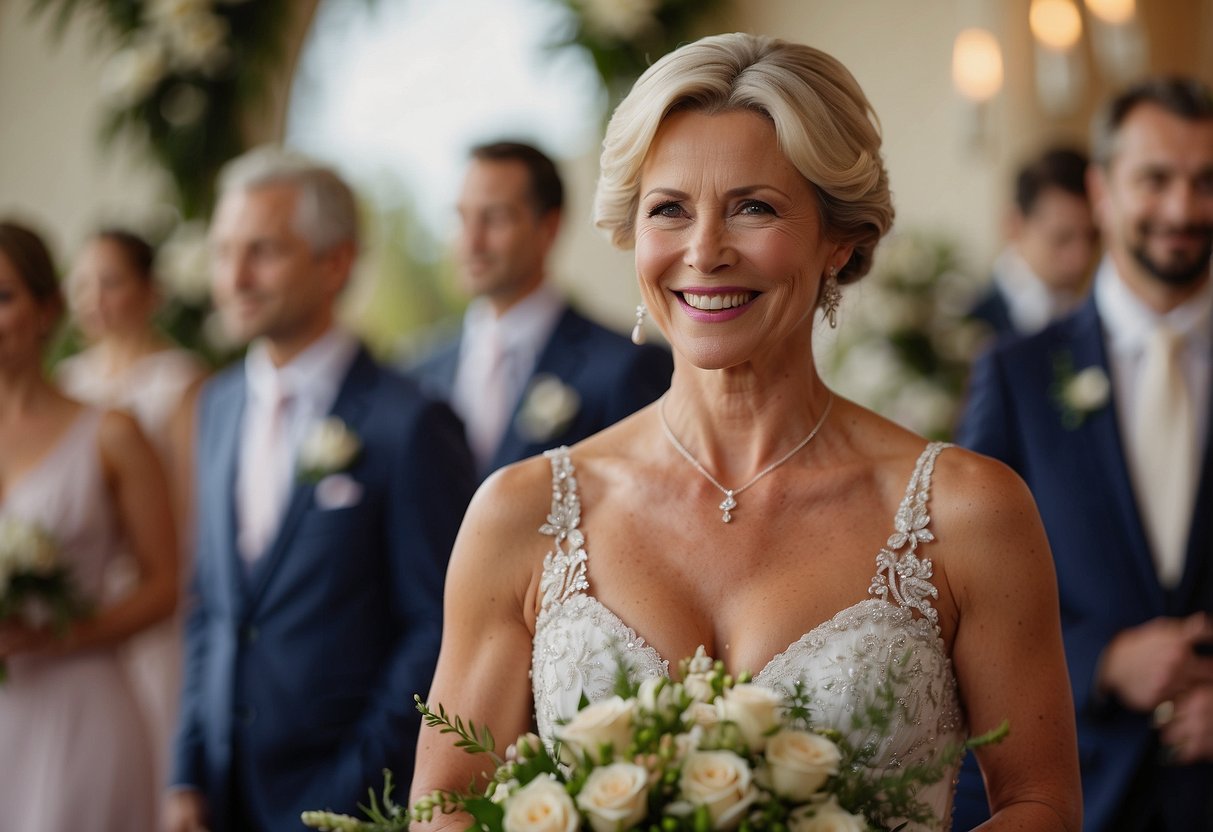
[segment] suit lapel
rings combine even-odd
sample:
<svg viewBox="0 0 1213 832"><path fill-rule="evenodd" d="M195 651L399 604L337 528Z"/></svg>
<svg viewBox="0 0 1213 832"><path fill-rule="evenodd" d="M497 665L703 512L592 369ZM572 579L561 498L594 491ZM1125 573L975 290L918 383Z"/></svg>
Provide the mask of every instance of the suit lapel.
<svg viewBox="0 0 1213 832"><path fill-rule="evenodd" d="M1182 609L1191 609L1193 594L1199 587L1208 582L1213 570L1213 513L1210 509L1213 504L1213 385L1210 385L1210 400L1207 404L1207 426L1204 439L1203 460L1201 468L1186 552L1185 566L1178 593Z"/></svg>
<svg viewBox="0 0 1213 832"><path fill-rule="evenodd" d="M1116 389L1112 389L1113 398L1103 408L1087 417L1077 432L1088 445L1088 458L1094 467L1093 476L1089 481L1093 485L1102 483L1109 493L1110 502L1125 540L1129 541L1133 568L1138 578L1138 586L1150 595L1151 606L1160 610L1166 605L1165 593L1158 579L1134 493L1115 404ZM1092 299L1073 319L1074 326L1071 344L1075 371L1094 365L1102 368L1108 377L1112 378L1101 325Z"/></svg>
<svg viewBox="0 0 1213 832"><path fill-rule="evenodd" d="M269 550L255 564L248 577L248 609L252 610L264 594L271 578L281 566L300 523L314 499L315 484L298 481L294 485L281 523ZM373 385L376 369L375 364L362 347L358 352L345 378L329 415L340 419L357 434L366 410L368 392Z"/></svg>
<svg viewBox="0 0 1213 832"><path fill-rule="evenodd" d="M564 381L574 377L584 362L583 349L585 320L570 308L566 308L541 354L522 394L514 405L506 430L487 470L492 471L526 455L525 450L535 443L530 439L517 432L517 419L533 380L537 376L545 374L552 375Z"/></svg>
<svg viewBox="0 0 1213 832"><path fill-rule="evenodd" d="M240 448L240 437L247 395L247 388L244 375L241 371L238 383L234 383L219 392L209 412L226 414L228 418L214 419L214 433L201 451L215 461L212 471L205 502L206 507L215 507L213 516L210 510L206 511L207 521L216 523L216 538L223 550L217 564L222 580L230 589L230 596L238 607L244 596L244 566L237 547L236 518L236 481Z"/></svg>

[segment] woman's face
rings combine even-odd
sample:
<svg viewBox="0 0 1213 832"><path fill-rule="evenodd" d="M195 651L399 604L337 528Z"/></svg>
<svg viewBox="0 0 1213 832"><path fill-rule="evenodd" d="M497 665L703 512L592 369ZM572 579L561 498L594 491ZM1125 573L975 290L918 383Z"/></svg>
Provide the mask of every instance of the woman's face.
<svg viewBox="0 0 1213 832"><path fill-rule="evenodd" d="M6 255L0 252L0 366L11 368L41 363L43 345L53 331L58 316L54 304L38 302L13 264Z"/></svg>
<svg viewBox="0 0 1213 832"><path fill-rule="evenodd" d="M660 127L643 166L636 226L636 266L643 296L653 318L676 350L697 366L716 370L760 358L809 357L813 314L823 271L846 261L851 249L830 242L824 235L815 189L783 155L769 119L747 110L710 115L687 110L669 116Z"/></svg>
<svg viewBox="0 0 1213 832"><path fill-rule="evenodd" d="M82 250L69 278L69 302L73 316L86 338L95 341L111 336L136 333L145 328L156 307L155 292L149 281L139 275L121 245L107 239L94 239Z"/></svg>

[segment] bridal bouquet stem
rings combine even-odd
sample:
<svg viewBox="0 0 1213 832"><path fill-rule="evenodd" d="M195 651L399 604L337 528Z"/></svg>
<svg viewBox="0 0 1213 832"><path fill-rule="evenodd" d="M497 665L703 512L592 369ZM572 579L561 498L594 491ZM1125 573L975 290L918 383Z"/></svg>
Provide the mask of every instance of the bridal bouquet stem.
<svg viewBox="0 0 1213 832"><path fill-rule="evenodd" d="M621 675L614 698L583 706L559 731L551 747L533 734L523 735L499 757L490 731L417 701L426 724L457 737L455 744L470 753L489 755L496 768L483 791L435 791L408 808L392 801L390 773L381 800L372 793L366 821L326 812L304 812L303 822L311 828L344 832L403 832L411 821L431 821L436 813L464 812L474 819L470 829L485 832L625 832L630 829L651 832L863 832L900 829L909 823L940 823L916 797L918 788L938 781L965 748L997 741L1008 732L1006 726L957 748L941 750L929 764L908 764L892 772L878 775L866 766L872 749L853 747L836 732L816 730L811 723L811 698L799 687L784 695L726 675L723 664L706 659L702 646L695 657L681 662L682 683L656 677L634 685ZM878 729L897 706L891 680L855 717Z"/></svg>
<svg viewBox="0 0 1213 832"><path fill-rule="evenodd" d="M15 622L31 628L53 628L56 633L64 633L70 622L87 613L87 606L74 591L68 569L59 562L59 551L52 536L40 526L12 517L2 517L0 521L0 625ZM0 658L0 685L7 679L7 667Z"/></svg>

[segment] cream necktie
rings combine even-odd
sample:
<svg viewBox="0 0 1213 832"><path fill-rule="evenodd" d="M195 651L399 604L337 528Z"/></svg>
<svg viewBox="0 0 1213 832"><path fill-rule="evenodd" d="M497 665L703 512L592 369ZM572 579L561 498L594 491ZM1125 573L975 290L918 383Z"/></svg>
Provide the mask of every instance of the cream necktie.
<svg viewBox="0 0 1213 832"><path fill-rule="evenodd" d="M247 436L250 446L247 453L243 454L243 463L248 467L242 474L244 489L240 527L239 551L248 569L264 554L277 530L290 486L290 450L287 438L287 419L292 396L276 383L256 414Z"/></svg>
<svg viewBox="0 0 1213 832"><path fill-rule="evenodd" d="M1151 336L1144 353L1132 447L1138 503L1160 581L1164 587L1175 588L1182 576L1194 500L1196 469L1195 425L1191 398L1182 368L1183 337L1164 326L1159 326Z"/></svg>

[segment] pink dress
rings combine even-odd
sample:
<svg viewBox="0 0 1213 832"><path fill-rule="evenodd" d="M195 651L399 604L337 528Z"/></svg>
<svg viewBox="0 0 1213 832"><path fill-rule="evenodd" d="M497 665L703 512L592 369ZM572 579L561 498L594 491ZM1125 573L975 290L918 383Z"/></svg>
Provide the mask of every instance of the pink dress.
<svg viewBox="0 0 1213 832"><path fill-rule="evenodd" d="M204 374L204 365L191 353L182 349L167 349L144 356L121 375L107 375L98 350L88 349L61 362L56 369L57 380L67 395L87 404L130 412L163 459L168 451L170 422L188 387ZM142 713L147 722L157 783L165 783L180 695L183 638L180 614L134 636L122 650L123 660L133 682ZM106 579L107 597L121 597L134 585L135 571L132 557L124 556L116 559ZM180 541L189 540L189 529L177 529ZM183 559L180 570L183 580L190 573Z"/></svg>
<svg viewBox="0 0 1213 832"><path fill-rule="evenodd" d="M0 689L0 748L5 762L0 772L0 827L43 832L139 832L153 829L157 796L146 732L127 676L114 648L100 648L57 657L21 656L8 659L8 679ZM38 524L54 537L62 559L71 567L78 590L88 598L101 599L106 568L121 546L116 510L106 486L98 446L101 411L86 409L38 466L10 485L0 504L0 514Z"/></svg>

